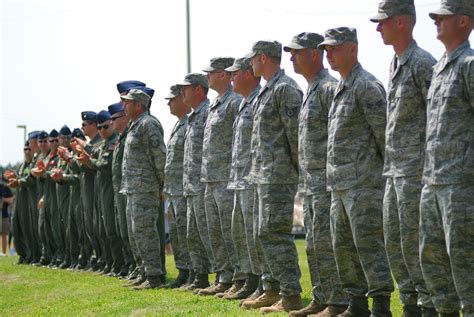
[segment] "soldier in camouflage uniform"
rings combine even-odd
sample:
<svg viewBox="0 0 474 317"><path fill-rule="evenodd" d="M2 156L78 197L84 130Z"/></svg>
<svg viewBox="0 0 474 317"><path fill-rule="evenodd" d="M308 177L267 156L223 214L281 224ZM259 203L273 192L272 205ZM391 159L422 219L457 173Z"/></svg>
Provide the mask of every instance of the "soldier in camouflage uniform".
<svg viewBox="0 0 474 317"><path fill-rule="evenodd" d="M183 289L192 290L209 287L208 275L212 270L212 264L213 260L207 225L204 203L204 185L200 182L201 174L202 152L204 127L207 117L209 102L207 98L208 88L208 83L205 75L197 73L191 73L186 75L183 81L179 84L184 103L193 109L188 116L188 126L185 133L183 167L183 194L186 198L187 202L187 239L190 258L195 276L192 273L186 284L181 287Z"/></svg>
<svg viewBox="0 0 474 317"><path fill-rule="evenodd" d="M101 253L99 246L98 238L94 230L95 181L95 171L81 165L77 157L73 157L70 163L73 172L81 175L81 193L83 212L83 225L87 238L85 242L88 255L88 266L90 266L90 270L99 270L100 268L97 264L97 260ZM90 111L85 111L81 113L82 123L82 128L85 134L89 139L88 144L96 148L100 146L102 140L97 130L97 113Z"/></svg>
<svg viewBox="0 0 474 317"><path fill-rule="evenodd" d="M429 14L437 27L437 37L445 46L446 52L434 67L432 80L427 97L427 115L426 148L420 209L420 253L423 275L435 307L441 316L459 316L458 311L460 307L464 316L474 316L474 135L474 52L468 40L474 25L474 2L470 0L442 0L440 8Z"/></svg>
<svg viewBox="0 0 474 317"><path fill-rule="evenodd" d="M259 41L253 44L251 53L247 57L251 58L253 71L256 76L261 76L266 80L266 84L259 92L254 103L254 112L253 129L251 141L251 157L252 163L249 177L256 187L256 199L255 203L258 207L258 240L261 245L267 265L263 270L264 293L258 299L243 302L242 307L247 308L255 308L264 307L260 310L265 313L298 310L302 308L300 278L301 274L298 264L298 257L292 234L294 201L298 179L298 116L302 101L302 91L294 80L285 75L284 70L280 68L282 46L278 41ZM279 291L275 282L279 283Z"/></svg>
<svg viewBox="0 0 474 317"><path fill-rule="evenodd" d="M385 142L386 108L386 95L382 83L361 67L357 57L358 47L356 29L341 27L325 31L325 39L319 46L327 51L327 59L332 68L340 73L341 77L328 115L327 189L332 192L331 213L331 229L334 253L339 274L343 289L350 297L350 306L341 316L369 316L367 295L374 298L372 316L391 316L390 307L390 296L394 289L383 239L382 207L383 191L382 167Z"/></svg>
<svg viewBox="0 0 474 317"><path fill-rule="evenodd" d="M232 91L231 76L225 69L233 64L234 58L228 57L219 57L211 59L209 66L203 70L207 75L209 87L219 94L209 106L208 115L204 129L201 180L205 185L205 206L208 229L214 259L219 280L217 284L198 292L199 295L213 295L224 292L232 286L232 281L238 281L245 278L237 264L237 256L232 239L231 227L233 200L233 190L227 189L232 153L232 126L242 97Z"/></svg>
<svg viewBox="0 0 474 317"><path fill-rule="evenodd" d="M122 240L127 241L123 243L127 251L124 251L125 263L129 262L129 274L126 278L130 281L135 281L136 277L140 279L136 282L143 282L144 277L144 272L140 272L140 266L141 260L139 257L133 237L131 222L131 215L127 214L126 201L126 195L120 193L120 189L122 177L122 167L125 142L129 126L128 124L128 120L123 111L123 105L121 105L122 111L112 115L114 129L119 135L118 143L114 153L112 170L114 186L114 195L116 203L119 230ZM131 88L140 87L144 87L147 85L143 82L132 80L122 81L116 85L118 93L121 95L126 95ZM127 260L126 253L130 254L130 260Z"/></svg>
<svg viewBox="0 0 474 317"><path fill-rule="evenodd" d="M161 285L161 276L164 272L160 258L160 237L156 225L159 214L159 210L161 185L164 178L164 167L166 156L166 150L163 139L161 123L149 114L149 102L151 98L139 88L129 89L128 95L122 95L126 116L131 122L125 143L122 171L122 181L121 192L127 195L127 207L132 217L132 230L137 249L142 260L146 276L146 280L141 284L136 286L135 289L142 289L155 288Z"/></svg>
<svg viewBox="0 0 474 317"><path fill-rule="evenodd" d="M184 104L181 94L181 88L177 85L173 85L165 99L167 99L171 114L177 117L178 119L171 133L170 138L167 144L167 151L165 169L165 180L163 192L166 196L169 203L168 207L169 221L169 234L176 267L179 272L178 276L175 281L166 286L170 288L176 288L185 284L189 276L189 271L192 267L186 238L186 214L187 210L186 199L183 195L183 168L184 146L184 136L187 128L188 116L190 109L189 105Z"/></svg>
<svg viewBox="0 0 474 317"><path fill-rule="evenodd" d="M298 192L302 200L306 238L306 250L312 285L312 291L313 299L308 306L298 311L291 311L289 316L306 316L324 311L321 316L330 316L343 312L347 307L347 299L342 290L336 266L332 245L330 229L330 193L326 191L327 126L328 114L333 98L336 81L323 66L323 51L317 47L325 38L319 34L303 32L293 37L291 43L284 47L285 52L291 52L291 59L295 72L302 75L308 81L308 86L299 115L299 142L298 146L299 176Z"/></svg>
<svg viewBox="0 0 474 317"><path fill-rule="evenodd" d="M386 45L392 45L396 54L391 62L387 101L387 118L384 168L383 175L387 177L383 207L384 238L391 269L397 282L405 316L420 316L422 309L424 316L436 316L435 311L422 275L419 257L419 206L421 191L421 178L424 153L426 122L426 96L431 80L432 68L436 61L429 53L418 47L412 35L416 20L416 14L413 0L387 0L379 4L378 14L371 18L372 22L378 23L377 29Z"/></svg>
<svg viewBox="0 0 474 317"><path fill-rule="evenodd" d="M257 249L255 238L254 225L257 221L253 213L254 205L254 188L245 177L249 174L251 162L250 157L250 145L253 121L253 108L252 104L261 88L260 83L261 77L255 77L249 59L245 57L236 59L233 65L225 70L232 73L233 91L243 96L233 125L232 160L228 188L234 190L234 199L231 232L238 258L237 266L246 279L239 283L234 281L235 290L224 295L224 299L245 299L255 292L258 287L261 274L261 260L263 256L261 249Z"/></svg>

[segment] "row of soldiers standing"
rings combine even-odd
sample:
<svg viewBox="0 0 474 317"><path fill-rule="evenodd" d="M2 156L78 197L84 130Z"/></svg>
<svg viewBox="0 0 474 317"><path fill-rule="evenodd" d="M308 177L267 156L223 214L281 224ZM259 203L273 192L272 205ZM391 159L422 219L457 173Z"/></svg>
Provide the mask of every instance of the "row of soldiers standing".
<svg viewBox="0 0 474 317"><path fill-rule="evenodd" d="M68 269L92 271L115 276L134 278L145 268L144 260L148 257L142 257L139 248L143 249L143 240L147 240L140 225L148 219L134 221L136 214L127 213L127 195L134 191L129 189L130 177L123 179L122 174L123 161L131 151L125 151L125 142L129 134L133 136L137 128L134 124L128 124L129 120L125 113L123 104L119 102L98 113L87 111L81 112L82 128L71 131L67 126L62 127L59 132L53 129L49 134L44 131L34 131L29 134L24 149L25 159L17 174L8 170L4 175L10 187L17 188L14 211L13 230L20 264L25 263ZM161 145L158 149L161 154L157 168L162 170L164 166L165 148L163 141L163 131L157 119L149 115L149 108L154 90L137 81L128 81L117 84L118 93L126 95L131 88L141 86L142 92L143 115L150 116L157 131L155 138ZM164 268L164 213L163 202L157 195L155 217L149 230L155 233L158 244L157 254L153 254ZM149 186L147 190L158 194L162 188L163 176L158 173L154 176L157 182L154 186ZM159 274L164 281L164 271ZM86 136L90 139L86 143Z"/></svg>
<svg viewBox="0 0 474 317"><path fill-rule="evenodd" d="M429 53L418 47L412 36L416 18L413 0L386 0L380 4L378 14L372 18L385 44L393 46L396 54L390 66L388 95L379 81L362 67L357 58L357 35L355 29L344 27L327 30L324 36L307 32L296 35L284 50L290 53L295 71L308 80L308 90L304 95L296 83L280 67L283 46L275 41L257 41L250 54L242 58L213 58L203 73L186 74L184 81L172 87L168 98L171 112L179 118L171 134L165 160L159 123L148 112L149 95L144 87L134 87L121 96L125 115L135 133L126 137L120 190L127 198L127 213L134 239L142 268L139 275L128 284L138 289L163 287L164 265L158 259L160 240L156 226L161 188L169 202L173 219L170 230L179 276L169 287L180 287L200 295L214 295L229 299L242 299L241 306L246 309L259 308L265 313L287 311L293 316L390 316L390 296L394 289L391 272L397 281L405 316L459 316L459 309L466 316L474 316L474 294L472 277L474 170L473 52L467 40L473 28L474 4L467 0L442 0L440 8L430 14L437 27L438 39L446 46L446 53L438 63ZM302 304L298 257L291 233L294 195L298 192L302 198L313 299L306 308ZM78 158L67 156L66 161L79 161L83 167L94 153L79 141ZM342 76L338 83L322 65L324 50L331 68ZM209 87L219 94L211 104L207 98ZM217 281L210 286L208 275L217 272ZM373 298L372 313L368 307L368 297ZM260 88L260 77L267 83Z"/></svg>

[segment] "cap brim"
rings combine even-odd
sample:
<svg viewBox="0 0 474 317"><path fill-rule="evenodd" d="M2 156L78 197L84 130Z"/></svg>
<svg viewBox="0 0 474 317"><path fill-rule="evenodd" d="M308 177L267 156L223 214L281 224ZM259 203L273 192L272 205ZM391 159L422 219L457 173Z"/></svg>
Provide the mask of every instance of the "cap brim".
<svg viewBox="0 0 474 317"><path fill-rule="evenodd" d="M230 72L234 72L240 70L240 68L235 66L236 65L233 65L225 69L225 71Z"/></svg>
<svg viewBox="0 0 474 317"><path fill-rule="evenodd" d="M378 14L374 16L371 19L370 17L370 21L376 23L378 22L386 19L389 18L388 14L384 13L378 13Z"/></svg>
<svg viewBox="0 0 474 317"><path fill-rule="evenodd" d="M250 52L244 56L247 58L251 58L250 59L257 55L257 53L255 52Z"/></svg>
<svg viewBox="0 0 474 317"><path fill-rule="evenodd" d="M188 81L184 80L182 82L177 84L179 86L187 86L192 85L192 83Z"/></svg>
<svg viewBox="0 0 474 317"><path fill-rule="evenodd" d="M167 95L164 99L170 100L180 95L176 95L171 93Z"/></svg>
<svg viewBox="0 0 474 317"><path fill-rule="evenodd" d="M454 15L454 13L450 11L449 10L444 8L440 8L440 9L433 11L429 13L430 18L434 20L438 16L445 16Z"/></svg>
<svg viewBox="0 0 474 317"><path fill-rule="evenodd" d="M283 50L286 52L290 52L292 49L297 50L305 49L306 48L296 43L291 43L289 44L288 45L283 47Z"/></svg>
<svg viewBox="0 0 474 317"><path fill-rule="evenodd" d="M216 70L214 67L209 66L204 69L203 68L203 72L212 72Z"/></svg>
<svg viewBox="0 0 474 317"><path fill-rule="evenodd" d="M327 46L336 46L340 45L345 42L344 41L340 41L332 39L327 39L320 43L318 46L319 49L324 49L326 45Z"/></svg>
<svg viewBox="0 0 474 317"><path fill-rule="evenodd" d="M134 100L134 99L131 95L130 97L127 93L127 95L123 95L119 97L122 99L129 100Z"/></svg>

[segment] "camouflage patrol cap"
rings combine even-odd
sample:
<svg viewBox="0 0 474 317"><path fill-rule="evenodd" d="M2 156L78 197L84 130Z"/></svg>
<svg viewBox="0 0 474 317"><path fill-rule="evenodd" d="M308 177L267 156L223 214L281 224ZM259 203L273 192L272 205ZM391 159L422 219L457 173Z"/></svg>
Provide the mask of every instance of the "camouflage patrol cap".
<svg viewBox="0 0 474 317"><path fill-rule="evenodd" d="M369 20L373 22L378 22L386 19L393 16L400 15L416 15L415 5L413 0L385 0L387 1L379 2L378 13Z"/></svg>
<svg viewBox="0 0 474 317"><path fill-rule="evenodd" d="M255 42L252 46L252 48L250 53L246 55L246 57L251 58L259 54L264 54L271 57L281 57L282 53L282 44L277 41L263 40Z"/></svg>
<svg viewBox="0 0 474 317"><path fill-rule="evenodd" d="M179 86L198 85L199 85L205 88L208 88L208 83L206 75L205 75L201 73L190 73L188 74L187 74L182 82L178 84Z"/></svg>
<svg viewBox="0 0 474 317"><path fill-rule="evenodd" d="M225 69L226 71L230 72L234 72L240 70L248 70L252 69L250 58L244 57L243 57L235 60L233 65Z"/></svg>
<svg viewBox="0 0 474 317"><path fill-rule="evenodd" d="M474 18L474 0L441 0L440 7L436 10L429 13L429 15L432 19L436 19L437 16L450 15L465 15Z"/></svg>
<svg viewBox="0 0 474 317"><path fill-rule="evenodd" d="M129 90L129 91L126 95L122 95L120 99L129 100L133 100L145 106L149 104L150 99L151 99L149 95L147 94L142 90L138 88L133 88Z"/></svg>
<svg viewBox="0 0 474 317"><path fill-rule="evenodd" d="M212 72L217 71L224 70L232 65L235 59L232 57L215 57L217 58L212 58L210 61L210 65L203 70L205 72Z"/></svg>
<svg viewBox="0 0 474 317"><path fill-rule="evenodd" d="M357 33L355 28L345 27L339 27L337 28L329 29L325 32L325 36L324 41L319 44L318 48L324 49L325 45L333 46L337 46L342 44L346 42L351 42L358 43L357 37Z"/></svg>
<svg viewBox="0 0 474 317"><path fill-rule="evenodd" d="M324 38L321 34L307 32L303 32L293 37L291 43L286 46L283 48L285 52L289 52L292 49L298 50L310 48L315 49L317 49L319 44L324 40Z"/></svg>
<svg viewBox="0 0 474 317"><path fill-rule="evenodd" d="M170 87L170 91L169 94L164 98L168 100L169 100L174 98L180 95L181 91L181 87L178 85L173 85Z"/></svg>

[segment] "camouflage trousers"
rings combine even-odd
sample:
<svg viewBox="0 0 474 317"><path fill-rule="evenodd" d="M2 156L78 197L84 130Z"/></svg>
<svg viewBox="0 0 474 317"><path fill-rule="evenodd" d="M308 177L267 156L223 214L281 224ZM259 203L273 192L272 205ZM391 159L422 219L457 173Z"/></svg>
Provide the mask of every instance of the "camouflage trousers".
<svg viewBox="0 0 474 317"><path fill-rule="evenodd" d="M296 184L257 184L257 191L258 217L258 239L261 244L266 263L271 273L271 277L269 277L267 271L264 267L262 279L265 285L271 283L273 279L279 282L281 295L286 296L297 295L301 293L301 286L299 281L301 274L298 263L298 256L292 233L293 221L294 200L296 192Z"/></svg>
<svg viewBox="0 0 474 317"><path fill-rule="evenodd" d="M303 207L306 244L306 250L312 286L312 293L314 301L321 304L332 305L348 305L347 295L342 291L341 284L337 270L332 244L331 236L330 215L331 195L328 191L318 194L314 194L308 195L300 194Z"/></svg>
<svg viewBox="0 0 474 317"><path fill-rule="evenodd" d="M383 224L385 244L391 270L399 288L401 302L405 305L419 305L427 307L433 307L430 296L425 284L421 270L419 252L419 205L422 185L420 177L400 177L396 178L388 178L386 182L385 193L383 203Z"/></svg>
<svg viewBox="0 0 474 317"><path fill-rule="evenodd" d="M383 224L382 209L383 194L381 190L365 188L366 189L351 189L332 192L332 196L330 216L332 241L337 267L343 290L351 296L390 296L394 289L383 238Z"/></svg>
<svg viewBox="0 0 474 317"><path fill-rule="evenodd" d="M135 239L132 228L132 216L131 211L128 207L128 197L126 194L125 198L126 206L127 206L125 211L126 215L127 227L128 239L129 237L130 250L137 267L139 267L141 271L141 273L144 273L144 269L142 265L142 261L136 244Z"/></svg>
<svg viewBox="0 0 474 317"><path fill-rule="evenodd" d="M170 196L168 199L169 203L168 210L170 217L168 222L169 226L169 235L173 252L176 268L186 270L192 268L186 237L187 229L187 222L186 218L187 208L187 200L182 196Z"/></svg>
<svg viewBox="0 0 474 317"><path fill-rule="evenodd" d="M160 196L159 192L149 192L145 193L127 194L127 212L129 212L131 217L131 225L133 237L135 242L137 251L142 261L145 274L149 277L157 277L163 274L161 258L160 238L157 227L157 222L159 215Z"/></svg>
<svg viewBox="0 0 474 317"><path fill-rule="evenodd" d="M213 272L213 258L208 229L207 228L207 222L204 204L204 190L195 195L191 196L186 196L187 204L187 214L186 218L187 222L187 235L186 235L189 253L193 269L197 274L207 274Z"/></svg>
<svg viewBox="0 0 474 317"><path fill-rule="evenodd" d="M474 316L474 189L474 185L458 184L456 185L425 185L422 190L420 208L420 251L422 271L434 305L437 311L443 313L458 311L460 306L464 316Z"/></svg>
<svg viewBox="0 0 474 317"><path fill-rule="evenodd" d="M234 244L237 254L237 264L235 267L234 280L242 280L246 278L248 274L261 275L261 266L259 258L263 256L262 254L258 255L256 244L254 237L254 216L253 212L254 202L254 193L253 189L247 189L243 190L234 190L234 206L232 214L232 226L231 231Z"/></svg>
<svg viewBox="0 0 474 317"><path fill-rule="evenodd" d="M135 266L135 261L132 255L128 231L126 211L126 195L114 191L115 212L116 222L116 230L119 234L122 244L122 250L124 261L124 266Z"/></svg>
<svg viewBox="0 0 474 317"><path fill-rule="evenodd" d="M206 183L205 192L205 209L211 246L216 267L216 270L219 274L219 283L232 283L234 272L234 268L237 263L237 255L232 238L232 234L231 227L232 219L233 199L234 191L227 189L227 182L217 182L213 183ZM245 279L245 274L242 278L237 276L237 279Z"/></svg>

